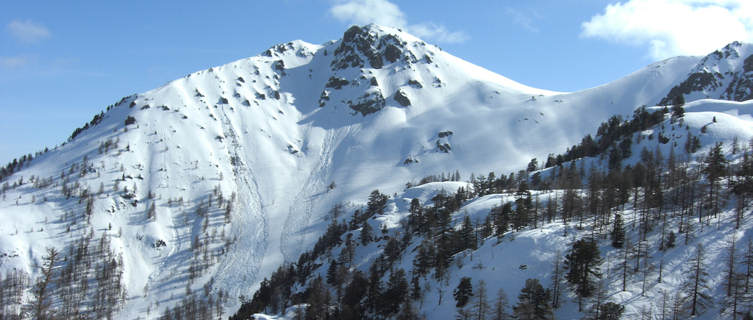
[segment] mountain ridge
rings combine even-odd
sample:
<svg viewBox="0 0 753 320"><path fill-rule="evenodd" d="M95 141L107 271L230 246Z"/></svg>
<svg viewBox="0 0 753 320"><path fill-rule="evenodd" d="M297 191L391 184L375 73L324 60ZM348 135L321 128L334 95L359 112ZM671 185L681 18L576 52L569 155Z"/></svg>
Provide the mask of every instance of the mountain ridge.
<svg viewBox="0 0 753 320"><path fill-rule="evenodd" d="M401 191L405 182L442 172L462 171L463 175L494 170L512 171L524 167L529 160L576 143L584 135L595 131L600 122L612 115L630 115L639 105L651 105L679 83L696 62L693 58L677 58L659 62L611 83L571 94L531 88L464 61L397 29L371 25L347 29L348 39L314 45L299 40L276 45L257 56L196 72L152 90L124 98L72 135L68 143L40 155L5 177L14 187L4 188L0 210L12 219L0 229L0 250L8 254L0 260L5 270L17 269L37 276L44 247L72 243L80 233L106 234L112 238L113 252L123 254L123 283L132 294L124 302L122 318L143 315L156 304L173 305L180 299L159 299L166 296L180 296L208 285L208 291L235 298L253 288L279 265L294 260L315 241L325 226L324 218L334 203L355 203L375 188L390 194ZM45 231L17 233L40 224ZM236 308L240 301L224 301L226 308ZM377 43L356 43L358 37Z"/></svg>

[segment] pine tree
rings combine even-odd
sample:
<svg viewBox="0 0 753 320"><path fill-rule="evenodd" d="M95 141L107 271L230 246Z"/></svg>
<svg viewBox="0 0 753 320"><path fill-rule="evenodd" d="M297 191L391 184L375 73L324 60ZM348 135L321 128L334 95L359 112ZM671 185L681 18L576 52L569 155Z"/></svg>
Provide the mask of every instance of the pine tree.
<svg viewBox="0 0 753 320"><path fill-rule="evenodd" d="M471 278L467 277L463 277L456 288L453 293L456 303L456 308L463 308L468 302L471 296L473 296L473 290L471 280Z"/></svg>
<svg viewBox="0 0 753 320"><path fill-rule="evenodd" d="M386 203L388 199L388 196L380 193L379 190L373 190L369 196L367 206L367 212L369 216L376 214L383 214Z"/></svg>
<svg viewBox="0 0 753 320"><path fill-rule="evenodd" d="M335 260L330 260L326 275L326 283L334 287L335 286L341 282L341 278L340 280L337 270L338 268L338 264Z"/></svg>
<svg viewBox="0 0 753 320"><path fill-rule="evenodd" d="M400 309L396 318L396 320L416 320L420 319L410 300L406 300L402 305Z"/></svg>
<svg viewBox="0 0 753 320"><path fill-rule="evenodd" d="M549 303L550 299L550 291L543 288L538 279L527 279L518 298L518 302L513 308L513 313L516 319L523 320L542 320L553 319L553 314L551 306Z"/></svg>
<svg viewBox="0 0 753 320"><path fill-rule="evenodd" d="M601 305L599 316L597 319L600 320L620 320L625 308L624 306L613 302L608 302Z"/></svg>
<svg viewBox="0 0 753 320"><path fill-rule="evenodd" d="M566 276L567 281L574 287L575 291L579 298L579 311L582 311L582 298L589 297L592 295L595 288L595 280L601 277L600 271L598 266L601 262L600 253L596 242L592 239L582 239L575 242L570 252L566 257L565 267L569 270Z"/></svg>
<svg viewBox="0 0 753 320"><path fill-rule="evenodd" d="M615 248L622 248L624 244L625 238L625 234L622 217L620 214L616 214L613 223L613 228L611 234L612 246Z"/></svg>
<svg viewBox="0 0 753 320"><path fill-rule="evenodd" d="M722 143L717 143L714 147L710 149L708 156L705 158L703 172L706 175L709 182L709 201L713 206L715 215L719 212L719 190L718 182L726 173L727 161L722 151Z"/></svg>
<svg viewBox="0 0 753 320"><path fill-rule="evenodd" d="M367 295L369 287L369 281L360 270L353 271L351 282L345 287L342 303L344 306L348 306L352 315L352 319L357 319L362 318L361 316L365 311L362 305L362 301Z"/></svg>
<svg viewBox="0 0 753 320"><path fill-rule="evenodd" d="M401 255L401 250L399 242L392 236L387 242L384 249L383 254L389 264L391 264L399 259Z"/></svg>
<svg viewBox="0 0 753 320"><path fill-rule="evenodd" d="M416 198L412 199L410 204L409 228L410 230L415 231L419 229L424 222L423 215L423 208L421 207L420 200Z"/></svg>
<svg viewBox="0 0 753 320"><path fill-rule="evenodd" d="M475 232L474 227L471 221L469 216L465 215L460 231L458 234L459 239L458 248L460 251L468 249L475 250L477 247L477 241Z"/></svg>
<svg viewBox="0 0 753 320"><path fill-rule="evenodd" d="M419 276L424 276L428 274L429 270L434 263L433 260L435 255L434 251L434 247L432 243L425 239L418 248L418 252L414 259L413 264L413 273Z"/></svg>
<svg viewBox="0 0 753 320"><path fill-rule="evenodd" d="M381 300L382 314L386 316L398 310L403 303L408 301L409 285L407 281L405 271L399 268L391 272L386 289Z"/></svg>
<svg viewBox="0 0 753 320"><path fill-rule="evenodd" d="M363 246L365 246L369 244L372 240L372 228L368 222L369 221L367 221L363 223L362 228L360 234L360 241Z"/></svg>
<svg viewBox="0 0 753 320"><path fill-rule="evenodd" d="M379 300L382 295L382 286L380 278L381 278L382 274L378 269L378 264L373 262L369 269L368 284L366 295L366 303L369 309L369 311L374 312L379 304Z"/></svg>
<svg viewBox="0 0 753 320"><path fill-rule="evenodd" d="M510 219L510 215L512 212L512 203L508 202L501 207L496 207L491 211L494 215L495 233L498 239L502 239L504 235L509 229Z"/></svg>
<svg viewBox="0 0 753 320"><path fill-rule="evenodd" d="M330 298L329 293L323 283L321 277L316 277L313 281L308 290L308 303L309 305L306 309L306 314L305 318L308 320L323 320L328 318L328 313Z"/></svg>

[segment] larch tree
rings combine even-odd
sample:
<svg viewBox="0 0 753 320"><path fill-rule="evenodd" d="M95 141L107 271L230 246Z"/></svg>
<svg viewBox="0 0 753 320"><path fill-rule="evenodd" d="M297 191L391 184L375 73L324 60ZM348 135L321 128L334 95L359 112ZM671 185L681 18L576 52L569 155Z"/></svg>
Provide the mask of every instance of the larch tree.
<svg viewBox="0 0 753 320"><path fill-rule="evenodd" d="M698 314L712 303L712 297L708 294L711 290L707 282L708 275L704 259L704 250L702 245L698 244L696 248L696 253L690 261L690 269L687 274L688 276L685 287L686 294L690 302L691 316L694 316Z"/></svg>

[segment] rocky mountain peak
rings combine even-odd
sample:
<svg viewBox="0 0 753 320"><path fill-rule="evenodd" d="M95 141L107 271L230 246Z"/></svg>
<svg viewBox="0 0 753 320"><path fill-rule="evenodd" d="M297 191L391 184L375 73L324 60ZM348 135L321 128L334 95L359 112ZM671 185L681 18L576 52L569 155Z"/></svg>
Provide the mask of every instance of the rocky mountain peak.
<svg viewBox="0 0 753 320"><path fill-rule="evenodd" d="M372 24L364 26L352 26L345 32L341 41L335 52L335 58L331 64L333 70L345 69L350 67L359 68L367 67L379 69L388 64L396 62L400 60L408 62L414 62L417 60L415 56L408 48L408 42L400 34L400 30L392 30Z"/></svg>
<svg viewBox="0 0 753 320"><path fill-rule="evenodd" d="M668 105L678 101L689 101L698 99L709 98L739 101L745 101L753 98L753 45L735 41L701 59L688 75L686 80L672 88L668 94L658 104L663 105Z"/></svg>

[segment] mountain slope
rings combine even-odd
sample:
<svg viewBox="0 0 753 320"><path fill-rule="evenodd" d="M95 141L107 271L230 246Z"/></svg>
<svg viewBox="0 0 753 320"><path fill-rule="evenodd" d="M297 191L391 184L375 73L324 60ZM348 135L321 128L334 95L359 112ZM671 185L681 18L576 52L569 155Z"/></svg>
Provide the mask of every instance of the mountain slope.
<svg viewBox="0 0 753 320"><path fill-rule="evenodd" d="M479 176L468 181L436 181L408 187L378 206L374 193L330 220L330 226L314 247L302 255L295 265L281 267L232 318L245 319L252 314L261 319L295 319L300 311L314 316L326 312L337 319L393 318L410 314L429 319L461 318L461 310L477 315L480 284L486 284L487 313L501 291L509 298L505 311L510 312L528 279L535 279L556 292L546 302L559 300L555 318L575 319L597 315L593 306L610 302L623 306L623 319L647 317L691 317L692 260L700 246L705 249L702 293L704 297L696 319L732 319L734 296L727 294L729 250L735 250L733 271L744 277L751 238L750 200L753 162L748 143L753 137L753 102L701 100L689 103L683 116L664 114L660 106L648 109L661 115L653 125L625 134L632 143L621 166L613 169L608 152L521 175ZM568 271L564 263L575 241L594 239L599 252L601 280L593 279L593 294L581 301L563 276ZM708 197L707 155L718 146L729 166L720 182L721 206L715 210L714 199ZM456 307L455 289L464 277L471 280L474 295L464 308ZM624 239L620 247L613 247L615 219L621 215ZM328 308L320 309L314 296L330 295ZM739 302L737 312L747 312L751 306ZM255 312L281 313L278 318ZM403 290L396 279L406 281ZM734 235L737 247L729 245ZM696 148L690 142L699 139Z"/></svg>
<svg viewBox="0 0 753 320"><path fill-rule="evenodd" d="M658 104L667 105L680 98L685 101L707 98L741 101L753 99L753 60L753 45L738 42L734 42L706 56L694 67L685 80L676 86Z"/></svg>
<svg viewBox="0 0 753 320"><path fill-rule="evenodd" d="M221 304L234 310L240 303L236 298L247 293L282 263L294 261L325 230L325 216L335 203L357 202L375 188L391 194L428 175L459 170L463 174L521 169L532 157L542 158L580 140L582 136L595 131L599 123L614 114L629 115L639 105L651 105L680 83L697 62L697 58L675 58L656 63L612 83L579 92L561 93L531 88L464 61L399 30L371 25L347 29L342 39L318 45L295 41L274 46L260 55L191 74L154 90L124 98L81 130L77 130L67 143L40 155L4 180L9 184L0 203L0 212L7 223L0 225L0 267L5 270L19 269L36 278L46 247L69 248L83 235L109 236L114 256L122 255L123 282L128 294L119 317L134 318L179 302L186 294L203 288L226 297Z"/></svg>

